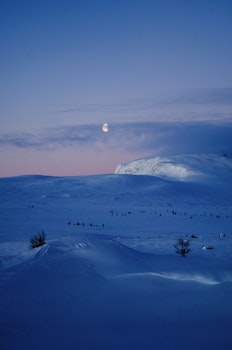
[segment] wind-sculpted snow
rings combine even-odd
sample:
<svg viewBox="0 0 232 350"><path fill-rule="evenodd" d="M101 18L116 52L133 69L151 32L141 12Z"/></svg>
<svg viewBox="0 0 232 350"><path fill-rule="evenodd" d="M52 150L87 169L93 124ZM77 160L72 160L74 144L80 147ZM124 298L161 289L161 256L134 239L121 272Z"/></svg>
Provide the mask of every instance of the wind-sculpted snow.
<svg viewBox="0 0 232 350"><path fill-rule="evenodd" d="M149 159L142 159L130 162L129 164L118 165L115 171L116 174L150 175L165 179L184 181L211 181L220 179L227 180L231 179L232 167L232 159L226 155L216 155L212 154L208 155L193 155L189 154L187 155L180 155L164 157L157 157Z"/></svg>
<svg viewBox="0 0 232 350"><path fill-rule="evenodd" d="M200 273L195 273L193 272L189 274L183 273L168 273L162 272L164 273L150 272L145 272L143 273L137 273L125 274L116 276L116 278L121 278L128 279L135 278L139 279L143 278L155 278L153 279L161 278L168 279L176 281L185 282L194 282L206 285L217 285L221 283L228 282L232 282L232 273L223 273L219 276L209 276L208 274L204 275Z"/></svg>
<svg viewBox="0 0 232 350"><path fill-rule="evenodd" d="M182 349L195 350L216 349L227 350L232 348L231 333L232 311L232 255L231 251L232 241L232 193L229 174L223 164L224 160L213 163L207 156L200 167L200 158L191 159L199 165L190 170L205 174L205 165L208 160L208 173L214 173L214 180L205 182L204 176L193 182L159 178L155 176L138 176L118 174L81 177L56 177L28 176L0 179L0 316L0 348L4 350L29 349L86 350L92 349L101 350ZM173 245L180 236L190 241L190 253L184 258L176 254ZM46 233L46 245L30 250L30 238L42 230Z"/></svg>
<svg viewBox="0 0 232 350"><path fill-rule="evenodd" d="M0 248L0 270L6 270L10 268L15 267L14 268L23 264L31 262L37 257L43 255L47 252L48 248L47 244L39 249L32 250L31 248L29 251L28 247L24 244L9 242L6 243L1 243Z"/></svg>

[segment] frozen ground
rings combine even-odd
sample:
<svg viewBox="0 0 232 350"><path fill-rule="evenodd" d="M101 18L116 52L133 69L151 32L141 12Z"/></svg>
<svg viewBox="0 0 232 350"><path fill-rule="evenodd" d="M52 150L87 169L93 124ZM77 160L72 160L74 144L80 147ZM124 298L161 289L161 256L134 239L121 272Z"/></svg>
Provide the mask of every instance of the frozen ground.
<svg viewBox="0 0 232 350"><path fill-rule="evenodd" d="M0 316L0 346L1 350L24 349L113 349L215 349L228 350L232 348L232 231L232 193L230 172L223 162L216 166L213 178L202 181L198 178L181 181L165 174L165 179L153 176L109 175L78 177L60 177L28 176L0 179ZM185 258L176 254L173 245L180 236L189 238L191 251ZM47 234L47 244L39 248L29 250L29 239L41 229ZM208 174L213 171L213 163L210 168L202 159L196 170L205 173L203 164L208 167ZM166 166L166 172L173 169L173 162L171 168Z"/></svg>

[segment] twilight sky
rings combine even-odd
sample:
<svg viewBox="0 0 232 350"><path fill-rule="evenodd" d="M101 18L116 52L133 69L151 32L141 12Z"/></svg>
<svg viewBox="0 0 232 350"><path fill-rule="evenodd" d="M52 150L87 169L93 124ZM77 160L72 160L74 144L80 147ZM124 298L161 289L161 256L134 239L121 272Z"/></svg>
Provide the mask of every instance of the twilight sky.
<svg viewBox="0 0 232 350"><path fill-rule="evenodd" d="M0 0L0 177L28 174L69 175L112 173L118 164L143 157L150 157L162 154L194 152L232 152L232 0ZM110 127L109 133L103 133L100 126L107 121Z"/></svg>

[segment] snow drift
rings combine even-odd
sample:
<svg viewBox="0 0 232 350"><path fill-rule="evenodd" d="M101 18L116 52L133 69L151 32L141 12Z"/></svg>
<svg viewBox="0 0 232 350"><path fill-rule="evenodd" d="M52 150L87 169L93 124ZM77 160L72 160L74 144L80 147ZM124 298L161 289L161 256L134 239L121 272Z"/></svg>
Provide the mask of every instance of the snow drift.
<svg viewBox="0 0 232 350"><path fill-rule="evenodd" d="M115 171L116 174L150 175L165 179L181 181L198 181L221 180L228 180L232 178L232 159L226 155L205 154L199 155L193 155L190 154L186 155L176 155L165 157L157 157L149 159L141 159L122 165L118 165Z"/></svg>

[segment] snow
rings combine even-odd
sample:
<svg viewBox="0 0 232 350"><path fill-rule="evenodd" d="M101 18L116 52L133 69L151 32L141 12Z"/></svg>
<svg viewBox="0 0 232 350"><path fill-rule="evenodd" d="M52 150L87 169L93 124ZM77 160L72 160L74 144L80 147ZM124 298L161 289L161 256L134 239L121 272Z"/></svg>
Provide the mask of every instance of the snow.
<svg viewBox="0 0 232 350"><path fill-rule="evenodd" d="M232 215L231 159L225 156L211 155L179 155L160 159L139 161L118 168L117 172L140 174L140 176L118 174L78 177L25 176L0 179L0 315L0 348L4 350L23 349L166 349L231 349L232 301L231 297L232 287L232 237L231 233ZM189 239L191 249L185 258L176 254L173 245L179 237ZM29 249L30 238L43 230L46 234L46 244L39 248ZM152 168L152 176L148 176Z"/></svg>
<svg viewBox="0 0 232 350"><path fill-rule="evenodd" d="M130 163L117 166L115 173L118 174L151 175L165 179L167 179L182 181L200 181L213 179L217 176L231 179L232 167L232 160L228 155L205 154L181 154L163 157L157 157L150 159L142 159L136 160Z"/></svg>

